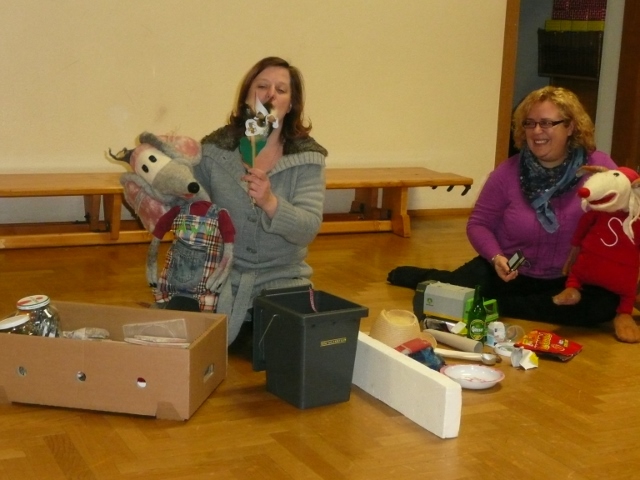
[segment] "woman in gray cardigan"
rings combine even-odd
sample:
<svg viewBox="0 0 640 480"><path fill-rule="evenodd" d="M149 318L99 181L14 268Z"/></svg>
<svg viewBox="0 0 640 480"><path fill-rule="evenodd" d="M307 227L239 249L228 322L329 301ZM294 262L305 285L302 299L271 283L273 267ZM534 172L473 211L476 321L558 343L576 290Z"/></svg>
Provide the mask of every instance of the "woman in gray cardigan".
<svg viewBox="0 0 640 480"><path fill-rule="evenodd" d="M233 268L220 294L217 312L229 315L228 344L233 343L244 321L251 321L250 311L255 297L264 289L311 285L312 268L306 263L308 246L318 233L322 220L325 186L325 158L328 152L310 137L311 124L304 121L304 96L302 76L297 69L284 60L276 57L268 57L258 62L244 77L235 106L227 125L213 132L202 140L203 152L202 160L196 168L196 178L207 191L215 204L228 210L236 230ZM242 158L239 147L240 141L245 135L246 109L249 104L255 111L256 99L268 106L277 120L263 147L255 157L251 166Z"/></svg>

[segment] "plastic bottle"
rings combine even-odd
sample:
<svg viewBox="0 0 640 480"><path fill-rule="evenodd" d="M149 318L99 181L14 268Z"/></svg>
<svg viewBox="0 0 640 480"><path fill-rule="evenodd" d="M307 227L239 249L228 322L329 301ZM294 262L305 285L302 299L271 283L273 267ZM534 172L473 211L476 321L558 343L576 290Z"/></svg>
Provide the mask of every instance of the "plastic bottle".
<svg viewBox="0 0 640 480"><path fill-rule="evenodd" d="M486 337L485 344L492 347L499 343L503 343L506 339L506 328L503 322L496 320L486 323Z"/></svg>
<svg viewBox="0 0 640 480"><path fill-rule="evenodd" d="M478 284L475 288L473 303L468 315L467 330L467 336L472 339L483 343L486 335L486 320L487 314L481 293L481 289Z"/></svg>

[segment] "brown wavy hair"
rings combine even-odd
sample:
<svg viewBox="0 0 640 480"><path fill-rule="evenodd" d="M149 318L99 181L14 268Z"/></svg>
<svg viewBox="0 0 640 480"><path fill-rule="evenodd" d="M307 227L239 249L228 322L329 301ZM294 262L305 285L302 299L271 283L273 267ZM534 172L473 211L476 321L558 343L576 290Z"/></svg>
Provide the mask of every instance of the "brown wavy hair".
<svg viewBox="0 0 640 480"><path fill-rule="evenodd" d="M522 123L527 117L534 104L549 101L558 108L562 117L565 121L565 125L574 124L574 129L569 141L570 146L574 148L580 146L584 147L587 152L591 153L596 150L594 135L595 128L593 122L576 95L563 87L547 86L529 93L521 102L516 109L513 115L512 127L514 144L519 150L526 142L526 134Z"/></svg>
<svg viewBox="0 0 640 480"><path fill-rule="evenodd" d="M233 112L229 115L229 124L233 127L234 135L238 138L244 135L246 117L244 113L246 98L253 81L264 69L271 67L279 67L287 69L290 75L291 101L291 110L284 116L281 134L284 141L304 138L308 137L312 127L310 122L305 123L304 114L304 82L301 72L282 58L276 57L266 57L255 64L245 75L240 85Z"/></svg>

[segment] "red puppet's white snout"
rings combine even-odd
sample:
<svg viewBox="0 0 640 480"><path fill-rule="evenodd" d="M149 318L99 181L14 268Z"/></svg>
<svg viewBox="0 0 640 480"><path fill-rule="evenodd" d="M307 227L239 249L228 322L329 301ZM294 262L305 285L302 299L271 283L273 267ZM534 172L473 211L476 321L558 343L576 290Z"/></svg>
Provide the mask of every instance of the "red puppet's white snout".
<svg viewBox="0 0 640 480"><path fill-rule="evenodd" d="M611 212L619 210L628 211L633 181L639 179L640 175L630 168L624 167L620 167L615 170L599 171L593 174L578 191L578 195L583 199L583 207L588 207L594 210L606 211Z"/></svg>

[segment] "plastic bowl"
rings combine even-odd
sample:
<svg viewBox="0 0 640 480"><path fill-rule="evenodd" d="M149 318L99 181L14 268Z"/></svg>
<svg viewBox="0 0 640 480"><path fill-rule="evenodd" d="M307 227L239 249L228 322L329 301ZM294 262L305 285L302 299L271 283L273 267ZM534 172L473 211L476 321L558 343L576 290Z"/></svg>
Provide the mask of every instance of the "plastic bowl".
<svg viewBox="0 0 640 480"><path fill-rule="evenodd" d="M461 385L462 388L477 390L491 388L504 379L504 373L494 368L482 365L466 364L461 364L457 365L446 365L439 371L444 374Z"/></svg>

